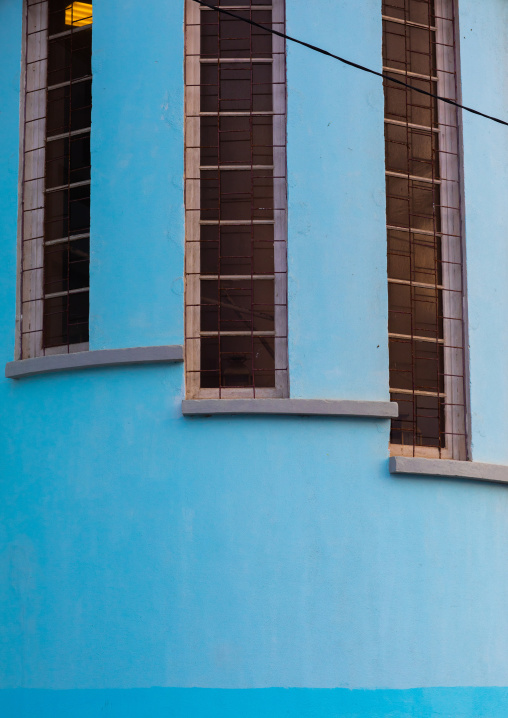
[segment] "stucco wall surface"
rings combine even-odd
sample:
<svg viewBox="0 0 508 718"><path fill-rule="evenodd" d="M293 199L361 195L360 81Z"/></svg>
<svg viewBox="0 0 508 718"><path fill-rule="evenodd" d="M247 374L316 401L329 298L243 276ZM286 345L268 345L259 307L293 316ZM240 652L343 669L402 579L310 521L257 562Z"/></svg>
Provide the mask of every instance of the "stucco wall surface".
<svg viewBox="0 0 508 718"><path fill-rule="evenodd" d="M289 349L291 396L305 398L387 399L388 380L387 338L386 225L385 215L383 89L377 78L288 42L288 166L289 220L288 251L289 283ZM287 1L287 32L291 35L381 71L381 14L378 0L369 0L359 3L354 0L321 0L310 7L305 0Z"/></svg>
<svg viewBox="0 0 508 718"><path fill-rule="evenodd" d="M102 349L163 344L181 344L183 340L183 257L184 233L183 187L183 2L138 2L127 0L121 2L94 1L93 49L93 96L91 149L92 153L91 270L90 349Z"/></svg>
<svg viewBox="0 0 508 718"><path fill-rule="evenodd" d="M467 261L469 305L469 333L470 355L472 440L474 460L508 464L508 415L506 408L508 401L508 337L506 317L508 308L508 206L505 196L508 185L508 128L464 112L463 118ZM473 0L461 0L460 29L463 103L506 121L508 117L508 4L503 0L491 0L481 4L481 13Z"/></svg>
<svg viewBox="0 0 508 718"><path fill-rule="evenodd" d="M388 421L309 417L182 417L183 367L178 365L112 368L0 381L1 494L0 553L0 712L8 718L105 716L135 718L237 716L435 716L496 718L507 715L508 656L508 491L500 485L391 477L387 467ZM294 397L387 399L387 378L382 95L378 81L292 46L288 53L289 262L291 392ZM182 3L117 3L94 2L91 348L181 343L183 337L182 80ZM482 125L485 136L465 121L465 182L472 213L468 223L472 331L473 441L477 460L504 461L503 384L495 394L487 357L501 377L503 345L484 328L490 304L481 279L484 264L501 307L505 291L503 162L489 154L505 152L504 136ZM21 1L0 0L0 359L13 359L14 343ZM320 1L288 0L288 31L377 68L381 61L380 2ZM486 73L497 56L471 30L462 47L463 76L470 74L475 54ZM483 31L501 54L505 3L489 0ZM464 99L504 113L504 105L464 78ZM493 215L492 260L481 254L487 240L480 232L486 206ZM499 175L499 188L484 182L490 165ZM474 4L464 1L463 33ZM490 312L493 328L502 328L497 314ZM488 160L476 144L488 141Z"/></svg>

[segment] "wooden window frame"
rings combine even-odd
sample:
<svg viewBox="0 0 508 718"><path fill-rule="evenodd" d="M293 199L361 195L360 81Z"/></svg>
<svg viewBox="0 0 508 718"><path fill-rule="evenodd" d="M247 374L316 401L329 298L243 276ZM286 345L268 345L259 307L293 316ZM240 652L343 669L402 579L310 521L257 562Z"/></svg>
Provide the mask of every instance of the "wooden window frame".
<svg viewBox="0 0 508 718"><path fill-rule="evenodd" d="M15 353L16 359L22 359L61 354L81 352L89 350L89 342L78 342L49 347L43 347L44 300L58 296L88 291L90 287L47 294L44 293L44 249L47 245L68 242L69 238L45 242L44 231L45 196L45 162L47 138L46 134L48 49L49 33L49 0L23 0L23 27L20 120L21 130L18 229L17 300ZM91 128L84 128L66 133L61 136L82 135ZM92 184L90 180L64 186L74 187L83 184ZM91 235L72 236L73 240ZM49 141L58 140L60 136L53 136ZM79 32L79 27L74 27L71 32ZM59 188L50 188L49 193Z"/></svg>
<svg viewBox="0 0 508 718"><path fill-rule="evenodd" d="M435 447L389 443L390 456L417 457L435 459L467 460L470 455L469 426L468 364L466 335L467 317L466 273L465 263L462 152L462 120L459 108L443 102L437 101L438 126L433 130L439 134L440 196L442 285L440 291L443 304L443 356L444 394L429 392L429 396L444 396L445 447ZM442 97L448 97L460 102L460 81L458 7L456 0L434 0L435 13L437 94ZM385 71L417 79L424 76L384 67ZM426 393L412 390L401 390L390 387L390 393L413 395ZM447 17L450 10L453 16L452 32L446 32ZM417 127L408 123L385 118L385 123ZM382 19L397 22L394 18L384 15ZM419 181L426 181L420 177L414 177ZM459 236L461 241L452 241ZM418 23L408 23L416 27Z"/></svg>
<svg viewBox="0 0 508 718"><path fill-rule="evenodd" d="M285 47L284 39L273 35L272 57L273 105L271 112L254 112L255 115L269 115L273 117L273 147L274 219L270 220L221 221L220 224L241 225L270 224L274 225L274 276L275 329L273 333L275 348L275 386L271 388L232 387L200 388L200 339L210 333L200 331L200 278L213 279L210 275L200 275L200 224L219 224L218 220L200 220L200 175L200 118L208 113L200 113L200 67L203 62L218 62L200 57L200 13L215 11L204 8L192 0L185 0L185 241L185 341L186 397L192 399L281 398L289 396L288 376L287 325L287 264L286 249L287 227ZM271 8L273 28L284 32L285 22L285 0L273 0ZM222 113L230 115L251 115L251 111ZM267 62L262 58L251 58L249 62ZM245 11L245 7L233 8L234 1L228 9ZM266 5L255 5L256 10L268 9ZM221 275L221 279L228 279L231 275ZM248 275L248 279L256 280L254 275ZM231 57L223 62L235 62ZM268 332L258 332L266 337ZM249 164L248 169L257 168ZM260 280L265 275L257 275ZM246 332L250 336L256 333Z"/></svg>

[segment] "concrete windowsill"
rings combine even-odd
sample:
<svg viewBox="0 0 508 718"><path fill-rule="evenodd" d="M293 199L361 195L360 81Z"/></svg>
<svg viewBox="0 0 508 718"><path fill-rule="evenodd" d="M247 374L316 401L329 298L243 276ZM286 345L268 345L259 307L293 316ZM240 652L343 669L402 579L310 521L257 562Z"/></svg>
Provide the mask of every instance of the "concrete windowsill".
<svg viewBox="0 0 508 718"><path fill-rule="evenodd" d="M392 418L398 416L398 403L391 402L351 400L283 399L203 399L201 400L183 400L182 405L182 414L187 415L241 414L276 415L307 415L330 416L367 417L374 418Z"/></svg>
<svg viewBox="0 0 508 718"><path fill-rule="evenodd" d="M166 346L158 346L86 351L66 354L57 354L10 362L5 365L5 377L13 379L19 379L40 374L77 369L108 367L122 365L183 362L183 345L168 345Z"/></svg>
<svg viewBox="0 0 508 718"><path fill-rule="evenodd" d="M405 475L449 478L466 479L503 483L508 483L508 466L470 461L464 461L392 456L389 462L389 469L392 474Z"/></svg>

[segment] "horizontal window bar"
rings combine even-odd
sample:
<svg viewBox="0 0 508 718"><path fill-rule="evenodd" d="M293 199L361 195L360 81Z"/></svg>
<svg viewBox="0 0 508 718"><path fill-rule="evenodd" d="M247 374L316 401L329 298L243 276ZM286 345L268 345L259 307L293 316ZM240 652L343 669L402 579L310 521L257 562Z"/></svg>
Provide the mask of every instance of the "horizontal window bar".
<svg viewBox="0 0 508 718"><path fill-rule="evenodd" d="M90 30L92 23L88 25L79 27L77 26L63 32L50 35L48 37L49 40L57 39L63 37L73 35L79 32L83 32L87 30Z"/></svg>
<svg viewBox="0 0 508 718"><path fill-rule="evenodd" d="M431 283L427 283L410 280L405 280L388 277L388 282L394 284L398 284L403 285L434 289L441 290L447 289L442 285ZM400 256L405 256L403 255L397 255Z"/></svg>
<svg viewBox="0 0 508 718"><path fill-rule="evenodd" d="M214 117L218 116L239 117L244 117L271 116L284 116L284 113L280 112L270 111L250 111L247 110L243 111L213 111L215 112L207 111L200 112L196 115L188 115L188 117Z"/></svg>
<svg viewBox="0 0 508 718"><path fill-rule="evenodd" d="M242 63L247 64L262 63L264 64L269 63L273 63L273 57L260 58L256 57L236 58L204 58L200 57L200 64L211 64L234 63Z"/></svg>
<svg viewBox="0 0 508 718"><path fill-rule="evenodd" d="M391 338L407 340L414 341L420 341L430 343L444 344L444 339L440 338L423 337L416 335L411 335L392 333L388 332L388 337Z"/></svg>
<svg viewBox="0 0 508 718"><path fill-rule="evenodd" d="M439 133L439 127L431 127L417 124L413 123L385 118L384 121L386 124L390 124L403 127L407 127L412 129L416 129L425 130L431 132Z"/></svg>
<svg viewBox="0 0 508 718"><path fill-rule="evenodd" d="M443 180L437 179L427 178L415 175L411 175L392 171L385 171L387 176L395 177L415 181L423 182L431 184L441 184Z"/></svg>
<svg viewBox="0 0 508 718"><path fill-rule="evenodd" d="M48 86L46 90L50 91L64 87L92 80L92 75L88 75L86 76L80 77L73 80L69 80L64 82Z"/></svg>
<svg viewBox="0 0 508 718"><path fill-rule="evenodd" d="M216 274L212 275L212 274L207 275L202 273L194 275L190 271L188 276L199 276L200 279L209 280L223 280L227 281L232 280L271 280L275 279L276 275L274 274L262 274L234 275L222 274L218 275ZM285 274L285 272L281 272L278 274Z"/></svg>
<svg viewBox="0 0 508 718"><path fill-rule="evenodd" d="M247 336L266 337L270 337L283 336L281 335L277 335L275 331L220 331L222 332L214 331L200 331L200 336L203 337L226 336Z"/></svg>
<svg viewBox="0 0 508 718"><path fill-rule="evenodd" d="M276 220L260 220L254 219L252 220L199 220L199 225L212 225L231 226L268 225L274 225ZM200 208L197 210L186 210L189 211L201 211Z"/></svg>
<svg viewBox="0 0 508 718"><path fill-rule="evenodd" d="M442 237L443 233L435 231L415 229L417 228L400 227L393 225L387 225L387 229L392 230L400 231L410 233L421 234L426 236L437 237ZM460 235L447 235L446 236L457 237Z"/></svg>
<svg viewBox="0 0 508 718"><path fill-rule="evenodd" d="M387 21L394 22L398 24L407 25L407 26L416 27L433 31L436 31L436 27L431 25L427 25L410 21L404 20L405 19L395 18L390 16L382 15L382 19Z"/></svg>
<svg viewBox="0 0 508 718"><path fill-rule="evenodd" d="M252 9L256 11L263 10L268 11L273 9L273 5L257 5L250 7L243 6L237 5L220 5L221 9L225 9L230 10L247 12ZM213 9L205 6L199 6L199 10L204 12L213 11ZM211 4L213 4L213 0L210 0ZM190 23L187 25L192 26L192 24ZM280 22L276 24L281 24Z"/></svg>
<svg viewBox="0 0 508 718"><path fill-rule="evenodd" d="M421 390L417 390L397 389L390 387L390 394L395 394L393 393L408 395L412 395L433 397L446 398L446 394L438 392L430 392Z"/></svg>
<svg viewBox="0 0 508 718"><path fill-rule="evenodd" d="M231 171L238 170L236 171L261 170L275 170L274 165L247 165L203 165L199 167L200 170L207 171L212 170Z"/></svg>
<svg viewBox="0 0 508 718"><path fill-rule="evenodd" d="M91 234L87 233L79 234L67 237L46 241L44 242L44 246L49 246L66 243L72 241L89 238Z"/></svg>
<svg viewBox="0 0 508 718"><path fill-rule="evenodd" d="M55 141L61 139L66 139L66 138L78 135L90 133L91 131L91 127L81 129L67 132L56 135L51 136L46 138L46 142Z"/></svg>
<svg viewBox="0 0 508 718"><path fill-rule="evenodd" d="M57 293L44 294L44 298L47 299L55 298L63 296L71 295L75 294L84 293L89 291L89 287L85 287L83 288L75 289L66 291L56 292Z"/></svg>
<svg viewBox="0 0 508 718"><path fill-rule="evenodd" d="M401 75L418 79L422 79L424 80L437 82L439 77L435 76L422 74L400 69L387 66L383 66L383 71Z"/></svg>
<svg viewBox="0 0 508 718"><path fill-rule="evenodd" d="M70 183L63 185L58 186L45 189L45 193L51 193L68 189L70 189L82 186L90 185L91 180L85 180L80 182Z"/></svg>

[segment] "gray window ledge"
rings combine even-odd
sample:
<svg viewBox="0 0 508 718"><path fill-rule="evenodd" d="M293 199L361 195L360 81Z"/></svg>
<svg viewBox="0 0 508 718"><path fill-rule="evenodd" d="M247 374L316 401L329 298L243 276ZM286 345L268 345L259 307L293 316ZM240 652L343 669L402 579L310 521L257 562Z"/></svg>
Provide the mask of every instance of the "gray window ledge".
<svg viewBox="0 0 508 718"><path fill-rule="evenodd" d="M158 346L86 351L67 354L50 355L46 356L10 362L5 365L5 377L13 379L17 379L50 372L63 371L78 369L116 366L123 365L171 362L183 362L183 347L179 345L169 345L165 346Z"/></svg>
<svg viewBox="0 0 508 718"><path fill-rule="evenodd" d="M415 476L441 477L448 478L480 480L485 481L503 483L508 483L508 466L476 462L412 457L399 457L395 456L390 458L389 469L392 474L409 474Z"/></svg>
<svg viewBox="0 0 508 718"><path fill-rule="evenodd" d="M182 405L182 414L187 415L240 414L314 415L327 416L348 416L353 417L392 418L398 416L398 404L393 402L344 400L292 399L210 399L212 400L183 400Z"/></svg>

